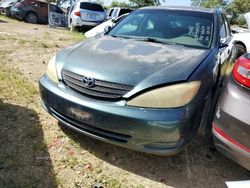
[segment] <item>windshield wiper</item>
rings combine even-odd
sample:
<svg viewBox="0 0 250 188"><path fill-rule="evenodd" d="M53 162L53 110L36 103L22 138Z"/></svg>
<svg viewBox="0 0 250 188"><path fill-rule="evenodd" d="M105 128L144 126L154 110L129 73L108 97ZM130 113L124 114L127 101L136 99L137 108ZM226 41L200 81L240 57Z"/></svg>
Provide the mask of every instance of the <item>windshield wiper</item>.
<svg viewBox="0 0 250 188"><path fill-rule="evenodd" d="M144 37L142 38L136 38L136 39L149 42L157 43L166 44L174 45L177 43L172 42L159 39L151 37Z"/></svg>
<svg viewBox="0 0 250 188"><path fill-rule="evenodd" d="M109 36L117 38L121 38L130 39L134 39L128 36L114 35L107 35Z"/></svg>
<svg viewBox="0 0 250 188"><path fill-rule="evenodd" d="M164 44L172 45L176 45L183 46L183 45L173 42L159 39L158 38L148 37L142 37L128 36L114 35L110 35L108 36L115 37L128 39L132 39L142 41L157 43Z"/></svg>
<svg viewBox="0 0 250 188"><path fill-rule="evenodd" d="M163 41L155 38L147 37L146 38L142 38L143 41L145 41L157 43L166 43Z"/></svg>

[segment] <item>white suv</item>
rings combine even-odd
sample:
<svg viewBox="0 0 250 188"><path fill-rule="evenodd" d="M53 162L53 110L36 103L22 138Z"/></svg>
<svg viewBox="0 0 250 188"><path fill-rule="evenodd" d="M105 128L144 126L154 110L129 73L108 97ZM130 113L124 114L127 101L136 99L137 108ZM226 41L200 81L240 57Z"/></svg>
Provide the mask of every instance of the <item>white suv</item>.
<svg viewBox="0 0 250 188"><path fill-rule="evenodd" d="M110 19L114 19L124 14L125 14L129 13L133 11L133 9L128 8L114 7L108 10L106 19L108 20Z"/></svg>
<svg viewBox="0 0 250 188"><path fill-rule="evenodd" d="M80 2L76 2L70 9L68 17L68 25L71 30L72 30L76 27L84 27L89 28L94 27L103 22L105 18L105 12L103 8L100 4L91 2L81 1Z"/></svg>

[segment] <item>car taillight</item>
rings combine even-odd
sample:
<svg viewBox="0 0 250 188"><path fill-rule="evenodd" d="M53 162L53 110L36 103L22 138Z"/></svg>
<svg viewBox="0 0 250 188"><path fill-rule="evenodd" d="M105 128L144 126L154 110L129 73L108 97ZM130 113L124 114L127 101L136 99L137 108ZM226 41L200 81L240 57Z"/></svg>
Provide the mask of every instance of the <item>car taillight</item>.
<svg viewBox="0 0 250 188"><path fill-rule="evenodd" d="M233 76L236 81L240 84L246 87L250 88L250 59L246 58L248 57L241 56L241 57L237 59L236 63L233 69Z"/></svg>
<svg viewBox="0 0 250 188"><path fill-rule="evenodd" d="M79 12L74 12L75 15L80 17L81 15L81 13Z"/></svg>

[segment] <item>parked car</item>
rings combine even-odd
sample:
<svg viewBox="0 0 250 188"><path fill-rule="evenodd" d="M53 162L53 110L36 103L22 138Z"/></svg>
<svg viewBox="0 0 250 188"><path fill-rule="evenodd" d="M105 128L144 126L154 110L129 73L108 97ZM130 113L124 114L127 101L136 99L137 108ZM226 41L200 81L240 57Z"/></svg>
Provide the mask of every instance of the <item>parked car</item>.
<svg viewBox="0 0 250 188"><path fill-rule="evenodd" d="M37 22L47 23L48 21L48 6L47 2L43 1L35 0L22 0L22 1L15 4L11 9L11 14L14 15L12 16L21 20L24 20L29 23L39 23Z"/></svg>
<svg viewBox="0 0 250 188"><path fill-rule="evenodd" d="M111 27L112 27L122 19L128 15L128 13L126 14L124 14L120 16L117 18L111 19L102 23L88 31L84 34L86 38L93 37L104 33L106 28Z"/></svg>
<svg viewBox="0 0 250 188"><path fill-rule="evenodd" d="M75 28L76 27L80 27L89 28L94 27L98 25L104 21L105 17L105 13L103 8L101 4L91 2L79 1L81 2L77 2L69 9L68 25L71 30Z"/></svg>
<svg viewBox="0 0 250 188"><path fill-rule="evenodd" d="M207 9L192 7L167 7L159 6L142 8L131 13L102 36L91 38L64 49L50 60L46 74L41 77L39 82L42 105L46 111L65 125L88 136L110 143L136 150L159 155L167 155L174 154L182 150L187 143L193 138L200 126L201 119L209 119L210 123L201 125L212 131L212 117L204 109L204 105L208 108L216 90L219 86L229 63L231 46L229 46L231 38L230 29L224 15L218 9Z"/></svg>
<svg viewBox="0 0 250 188"><path fill-rule="evenodd" d="M62 0L58 2L57 5L59 7L66 13L68 13L70 9L70 7L77 1L75 0Z"/></svg>
<svg viewBox="0 0 250 188"><path fill-rule="evenodd" d="M118 7L114 7L110 9L109 9L107 13L106 19L108 20L110 19L114 19L124 14L125 14L129 13L133 11L133 9L127 8Z"/></svg>
<svg viewBox="0 0 250 188"><path fill-rule="evenodd" d="M234 30L232 42L234 46L233 51L233 58L237 58L242 55L248 52L250 52L250 18L250 12L248 13L246 13L245 16L248 28L248 29L241 30L237 29Z"/></svg>
<svg viewBox="0 0 250 188"><path fill-rule="evenodd" d="M242 56L237 60L233 70L220 96L217 106L216 113L213 124L213 131L215 147L224 154L231 158L244 167L250 170L250 118L249 114L250 106L250 53L249 53Z"/></svg>
<svg viewBox="0 0 250 188"><path fill-rule="evenodd" d="M5 0L7 1L3 1L0 5L0 13L5 15L9 17L11 17L11 12L10 10L13 5L17 2L19 1L17 0Z"/></svg>

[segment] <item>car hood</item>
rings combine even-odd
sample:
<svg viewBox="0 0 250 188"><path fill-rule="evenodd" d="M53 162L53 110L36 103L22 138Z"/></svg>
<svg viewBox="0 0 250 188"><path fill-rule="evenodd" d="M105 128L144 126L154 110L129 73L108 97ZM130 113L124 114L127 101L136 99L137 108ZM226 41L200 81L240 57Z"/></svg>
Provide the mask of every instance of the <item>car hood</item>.
<svg viewBox="0 0 250 188"><path fill-rule="evenodd" d="M136 91L157 85L173 82L186 80L190 75L210 52L210 49L198 49L186 47L178 45L169 45L142 41L138 41L131 39L126 39L103 36L88 39L84 42L75 45L59 53L57 59L64 63L58 68L60 72L62 68L78 74L90 77L100 80L129 85L136 87Z"/></svg>

